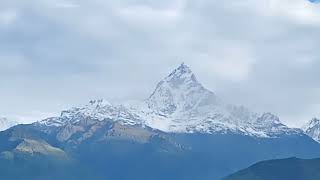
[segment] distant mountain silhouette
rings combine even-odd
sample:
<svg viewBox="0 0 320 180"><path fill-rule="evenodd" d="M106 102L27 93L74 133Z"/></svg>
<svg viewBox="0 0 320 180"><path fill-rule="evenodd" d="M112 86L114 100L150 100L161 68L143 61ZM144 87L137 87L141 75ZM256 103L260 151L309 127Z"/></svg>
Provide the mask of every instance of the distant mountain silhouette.
<svg viewBox="0 0 320 180"><path fill-rule="evenodd" d="M313 159L307 160L295 158L290 158L288 159L276 160L264 161L256 164L246 169L240 171L222 180L320 180L320 159Z"/></svg>

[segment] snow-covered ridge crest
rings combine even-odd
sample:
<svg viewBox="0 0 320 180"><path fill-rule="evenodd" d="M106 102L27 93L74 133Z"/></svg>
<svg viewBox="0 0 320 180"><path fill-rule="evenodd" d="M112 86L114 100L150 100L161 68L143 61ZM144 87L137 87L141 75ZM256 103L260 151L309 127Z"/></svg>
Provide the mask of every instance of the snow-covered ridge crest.
<svg viewBox="0 0 320 180"><path fill-rule="evenodd" d="M62 126L66 124L71 124L76 123L84 119L89 119L101 121L107 120L120 121L126 124L137 124L139 120L137 119L138 117L130 113L128 109L127 109L122 105L113 105L107 101L102 99L97 100L92 100L87 104L83 106L70 108L72 109L62 111L60 117L54 117L38 122L41 124L48 126Z"/></svg>
<svg viewBox="0 0 320 180"><path fill-rule="evenodd" d="M114 105L104 100L98 100L90 101L87 105L80 107L76 107L62 112L60 117L50 118L39 123L48 126L61 126L65 124L75 123L83 119L92 119L101 121L106 120L118 121L124 124L146 126L166 132L183 133L234 133L260 137L275 137L282 134L295 133L299 133L298 130L291 129L281 123L278 117L270 113L266 113L262 115L252 112L246 108L223 103L213 92L203 87L191 70L187 65L182 64L157 84L157 87L151 95L144 101L130 102Z"/></svg>

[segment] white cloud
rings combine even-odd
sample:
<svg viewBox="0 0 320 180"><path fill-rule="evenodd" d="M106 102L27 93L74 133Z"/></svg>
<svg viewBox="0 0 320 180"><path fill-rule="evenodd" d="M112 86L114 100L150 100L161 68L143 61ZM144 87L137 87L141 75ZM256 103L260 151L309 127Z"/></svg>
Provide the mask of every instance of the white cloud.
<svg viewBox="0 0 320 180"><path fill-rule="evenodd" d="M266 16L274 20L284 20L284 21L288 20L294 23L306 25L312 25L319 26L320 18L320 8L319 4L315 4L311 3L307 0L265 0L261 1L251 0L244 0L242 1L226 2L228 8L237 11L241 12L246 11L253 11L256 15L261 16Z"/></svg>
<svg viewBox="0 0 320 180"><path fill-rule="evenodd" d="M302 94L309 94L308 89L320 84L318 74L320 65L319 61L320 33L318 29L320 17L319 4L312 4L304 0L201 0L197 1L175 0L154 1L150 0L140 1L125 0L121 1L112 1L92 0L88 1L56 0L31 1L26 3L16 0L5 0L0 2L0 43L0 72L6 76L0 76L0 82L10 81L6 87L0 89L0 99L11 102L11 107L0 103L0 113L9 112L15 114L36 109L40 111L59 111L63 105L70 106L79 102L85 102L93 96L100 96L107 99L142 98L147 96L159 79L182 61L190 64L201 77L200 81L205 81L211 88L237 104L244 104L256 110L274 112L285 118L290 117L286 122L302 121L293 117L308 117L320 110L313 109L311 114L308 105L320 100L316 98L305 98ZM11 31L3 30L1 26L12 27ZM12 26L18 20L17 26ZM25 72L26 66L30 71ZM12 112L14 106L16 113ZM232 89L236 86L237 90Z"/></svg>
<svg viewBox="0 0 320 180"><path fill-rule="evenodd" d="M10 26L11 25L17 20L18 16L18 15L17 11L11 9L1 10L0 8L0 29L1 27L1 26L6 27Z"/></svg>
<svg viewBox="0 0 320 180"><path fill-rule="evenodd" d="M271 12L274 15L279 16L283 16L289 18L290 20L300 24L313 25L319 26L320 24L320 6L316 4L311 3L306 0L270 0L270 4Z"/></svg>
<svg viewBox="0 0 320 180"><path fill-rule="evenodd" d="M58 8L75 8L79 7L79 4L78 4L71 2L59 2L54 5Z"/></svg>
<svg viewBox="0 0 320 180"><path fill-rule="evenodd" d="M54 117L58 116L58 114L46 112L36 111L30 111L32 112L23 113L16 115L8 115L4 117L8 117L6 118L11 119L20 123L27 124L31 123L48 118L49 117Z"/></svg>
<svg viewBox="0 0 320 180"><path fill-rule="evenodd" d="M180 13L178 10L172 9L168 9L162 10L156 9L146 6L137 6L133 7L128 7L119 9L118 12L121 17L126 18L131 21L136 21L144 23L156 22L158 23L172 21L180 17Z"/></svg>
<svg viewBox="0 0 320 180"><path fill-rule="evenodd" d="M156 7L145 4L141 4L126 6L121 6L115 9L114 12L120 17L126 21L130 24L134 24L144 26L148 26L149 23L150 25L151 26L160 27L164 25L169 25L176 22L181 18L182 18L184 9L186 5L186 1L184 0L175 0L173 1L168 3L167 6L163 7Z"/></svg>
<svg viewBox="0 0 320 180"><path fill-rule="evenodd" d="M7 72L16 72L21 70L27 67L28 65L27 61L24 56L20 55L10 55L12 54L7 55L2 53L0 53L0 60L1 64L0 69L0 73Z"/></svg>
<svg viewBox="0 0 320 180"><path fill-rule="evenodd" d="M248 48L243 47L239 46L231 47L233 45L229 44L229 47L221 48L214 48L207 54L197 54L198 58L202 61L206 61L205 63L201 62L202 66L201 67L202 69L211 73L218 77L227 81L241 81L245 80L249 77L252 67L254 63L254 59L253 55Z"/></svg>

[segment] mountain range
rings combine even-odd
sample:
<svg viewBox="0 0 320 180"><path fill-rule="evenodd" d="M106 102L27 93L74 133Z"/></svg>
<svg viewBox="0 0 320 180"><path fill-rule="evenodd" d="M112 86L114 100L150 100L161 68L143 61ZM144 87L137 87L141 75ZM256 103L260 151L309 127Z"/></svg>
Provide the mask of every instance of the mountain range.
<svg viewBox="0 0 320 180"><path fill-rule="evenodd" d="M187 65L182 64L161 81L149 97L142 101L132 101L119 104L112 104L104 100L92 100L87 105L76 107L62 111L60 116L50 118L26 125L18 125L0 133L0 172L2 177L15 180L24 179L54 179L57 175L61 180L68 179L115 179L119 180L146 179L154 180L167 179L188 179L216 180L262 160L292 157L309 158L320 157L320 144L312 139L300 129L290 128L283 124L278 117L270 113L258 114L244 107L227 104L199 82L194 74ZM10 162L10 168L6 165Z"/></svg>
<svg viewBox="0 0 320 180"><path fill-rule="evenodd" d="M134 101L128 102L118 105L114 105L104 100L96 100L90 101L87 105L80 107L75 107L62 112L60 117L49 118L38 123L48 126L62 126L68 123L75 123L81 119L86 118L90 118L102 121L106 119L110 119L119 123L128 125L147 126L168 133L202 133L206 134L225 133L229 132L256 137L272 138L282 134L298 134L302 132L298 129L289 128L280 122L279 118L270 113L260 115L251 111L244 107L227 104L220 99L212 92L203 87L198 81L188 66L182 64L167 77L159 82L154 92L144 101Z"/></svg>

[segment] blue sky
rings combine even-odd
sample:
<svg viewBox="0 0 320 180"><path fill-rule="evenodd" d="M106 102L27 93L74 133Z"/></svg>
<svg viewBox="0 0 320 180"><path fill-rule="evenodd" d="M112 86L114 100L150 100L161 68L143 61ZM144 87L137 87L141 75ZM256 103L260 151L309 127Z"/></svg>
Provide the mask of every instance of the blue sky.
<svg viewBox="0 0 320 180"><path fill-rule="evenodd" d="M28 122L57 114L63 109L79 104L83 104L91 99L104 98L110 101L121 101L127 99L144 99L151 93L157 82L183 61L190 66L203 84L228 102L244 105L258 112L272 112L280 116L281 120L290 125L297 126L316 116L320 116L320 81L319 77L320 59L320 6L303 0L251 0L241 1L201 0L197 1L179 0L166 0L162 1L140 0L107 1L95 0L46 0L38 1L2 0L0 4L0 115Z"/></svg>
<svg viewBox="0 0 320 180"><path fill-rule="evenodd" d="M320 1L320 0L308 0L311 2L319 3Z"/></svg>

